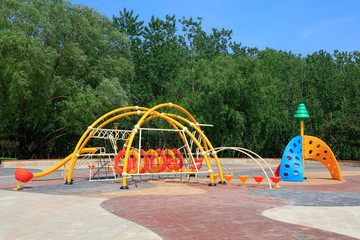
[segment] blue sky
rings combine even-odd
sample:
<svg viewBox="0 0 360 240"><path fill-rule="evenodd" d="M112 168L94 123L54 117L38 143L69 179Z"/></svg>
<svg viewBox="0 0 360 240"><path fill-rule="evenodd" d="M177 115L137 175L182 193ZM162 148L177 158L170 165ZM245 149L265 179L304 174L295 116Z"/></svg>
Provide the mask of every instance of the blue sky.
<svg viewBox="0 0 360 240"><path fill-rule="evenodd" d="M71 2L90 6L112 19L112 15L119 16L119 11L125 7L128 10L134 10L134 13L139 15L139 19L148 22L152 15L164 19L167 14L171 15L175 14L177 19L184 17L202 17L203 28L209 32L212 28L233 30L232 40L249 47L257 47L262 50L267 47L279 50L284 50L305 56L321 49L331 53L336 49L349 52L360 51L360 0L282 0L261 0L155 0L71 0Z"/></svg>

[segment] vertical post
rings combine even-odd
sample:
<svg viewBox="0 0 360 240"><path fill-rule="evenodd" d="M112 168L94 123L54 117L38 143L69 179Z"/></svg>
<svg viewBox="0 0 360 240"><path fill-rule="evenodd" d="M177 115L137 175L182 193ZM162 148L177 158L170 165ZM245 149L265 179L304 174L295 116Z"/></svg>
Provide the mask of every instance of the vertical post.
<svg viewBox="0 0 360 240"><path fill-rule="evenodd" d="M141 143L142 133L142 129L138 129L140 130L139 137L139 148L138 157L139 155L137 162L137 173L138 175L140 170L141 154ZM145 155L144 157L144 162L145 160Z"/></svg>
<svg viewBox="0 0 360 240"><path fill-rule="evenodd" d="M117 122L113 123L115 127L115 131L114 142L115 153L117 154L117 148L118 150L117 143L118 131L117 133L119 123L115 123Z"/></svg>
<svg viewBox="0 0 360 240"><path fill-rule="evenodd" d="M66 182L66 164L62 165L64 166L64 179Z"/></svg>
<svg viewBox="0 0 360 240"><path fill-rule="evenodd" d="M302 137L302 141L303 140L304 134L304 121L305 119L310 117L305 106L305 104L301 103L299 106L295 115L295 119L296 118L300 120L300 133ZM303 170L303 176L305 180L305 169L304 154L302 154Z"/></svg>
<svg viewBox="0 0 360 240"><path fill-rule="evenodd" d="M304 120L300 121L300 133L302 137L302 141L303 140L304 134L304 121L302 121ZM304 155L302 152L302 156L303 170L303 175L304 179L306 179L305 174L305 164Z"/></svg>

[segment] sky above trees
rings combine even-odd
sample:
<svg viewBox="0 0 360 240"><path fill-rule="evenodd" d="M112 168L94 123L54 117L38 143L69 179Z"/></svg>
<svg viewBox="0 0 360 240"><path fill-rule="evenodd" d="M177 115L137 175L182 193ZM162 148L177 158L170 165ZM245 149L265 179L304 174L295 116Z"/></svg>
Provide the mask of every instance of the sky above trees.
<svg viewBox="0 0 360 240"><path fill-rule="evenodd" d="M171 15L175 14L178 19L184 16L188 18L203 18L203 26L205 31L210 32L212 28L233 30L232 40L245 46L258 48L262 50L268 47L277 50L290 51L295 54L301 54L305 56L321 49L331 53L335 50L352 52L359 49L360 39L360 1L353 0L335 1L337 0L321 1L306 0L302 1L268 1L208 0L200 0L194 1L190 0L176 1L154 0L150 1L144 0L123 0L119 1L111 0L71 0L72 3L80 3L95 8L110 18L114 15L119 17L119 11L124 9L133 10L135 14L139 14L139 20L148 22L152 15L164 19L166 14Z"/></svg>

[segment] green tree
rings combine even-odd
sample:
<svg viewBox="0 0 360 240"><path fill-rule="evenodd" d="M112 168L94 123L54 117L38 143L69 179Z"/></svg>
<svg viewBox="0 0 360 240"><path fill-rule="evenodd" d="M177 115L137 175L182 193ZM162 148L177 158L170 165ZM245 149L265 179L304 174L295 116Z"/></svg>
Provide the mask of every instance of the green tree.
<svg viewBox="0 0 360 240"><path fill-rule="evenodd" d="M128 41L123 34L116 30L109 19L90 8L80 5L74 5L66 1L44 0L5 0L1 2L0 13L0 107L0 137L19 142L18 158L32 158L34 154L43 155L46 146L66 135L73 134L79 135L97 117L112 108L128 104L127 89L127 80L133 74ZM64 148L70 144L75 144L76 139L71 139L71 142L57 148Z"/></svg>

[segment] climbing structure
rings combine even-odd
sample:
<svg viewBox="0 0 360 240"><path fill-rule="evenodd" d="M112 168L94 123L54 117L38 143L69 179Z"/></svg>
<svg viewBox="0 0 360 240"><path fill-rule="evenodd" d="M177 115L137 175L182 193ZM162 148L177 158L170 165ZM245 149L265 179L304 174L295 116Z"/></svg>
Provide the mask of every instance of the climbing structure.
<svg viewBox="0 0 360 240"><path fill-rule="evenodd" d="M300 104L296 113L295 118L298 118L300 121L300 129L301 135L295 137L289 142L284 151L279 169L279 175L283 181L294 181L303 182L305 174L305 169L304 160L315 160L319 161L327 167L333 179L338 180L342 180L341 172L339 166L333 153L329 146L324 142L318 138L311 136L304 135L304 120L309 117L309 115L304 104Z"/></svg>
<svg viewBox="0 0 360 240"><path fill-rule="evenodd" d="M215 186L212 167L210 161L210 155L214 159L218 169L220 177L220 183L225 184L221 166L213 146L200 128L201 124L198 123L191 114L181 107L175 104L170 103L166 103L155 106L151 109L137 106L120 108L112 111L104 115L95 121L84 133L76 145L74 153L71 159L66 184L72 184L72 175L77 159L81 156L81 152L91 138L95 136L113 136L113 142L122 140L125 143L120 148L115 143L115 150L118 152L115 165L115 169L122 177L122 189L127 189L127 176L132 175L151 173L159 173L160 169L169 172L176 172L182 174L189 174L195 171L199 174L198 162L191 151L188 141L192 141L199 151L201 157L205 163L207 169L204 173L209 174L210 186ZM172 127L172 131L176 131L184 143L184 153L188 155L190 160L193 164L187 168L180 168L181 163L177 164L178 160L175 156L176 155L180 158L179 154L175 153L178 150L164 149L159 150L147 149L144 150L141 141L143 131L154 130L142 126L153 119L161 119L166 122ZM124 117L138 115L140 118L131 130L110 130L106 126ZM163 108L173 108L181 112L185 117L171 113L159 113L157 110ZM199 135L202 143L194 135L195 132ZM138 133L138 142L133 140ZM157 162L158 168L150 162ZM145 165L149 166L149 162L151 166L147 169ZM162 155L166 155L165 159ZM170 129L165 130L170 132ZM167 151L165 153L160 151ZM192 133L189 129L192 129Z"/></svg>
<svg viewBox="0 0 360 240"><path fill-rule="evenodd" d="M333 179L340 180L342 180L342 177L340 169L337 161L332 151L328 145L320 139L312 136L304 136L303 139L303 150L304 148L303 154L304 160L312 159L315 160L319 161L328 168L329 171Z"/></svg>
<svg viewBox="0 0 360 240"><path fill-rule="evenodd" d="M178 105L170 103L164 103L151 108L135 106L119 108L109 112L99 118L88 127L77 143L74 151L70 155L48 170L29 176L33 178L42 177L51 173L63 166L65 184L73 184L72 176L76 167L85 163L89 168L89 181L122 179L121 189L128 189L127 183L128 177L151 175L169 175L182 175L206 174L210 181L209 186L216 186L215 181L219 176L219 184L226 184L222 166L216 153L226 150L237 151L245 155L256 162L262 170L271 189L270 179L274 174L272 170L265 160L255 153L247 149L238 147L224 147L214 148L200 127L213 125L199 124L190 113ZM216 165L218 174L214 177L211 161ZM163 144L159 144L159 139L147 139L150 135L159 137ZM171 139L163 137L166 132L172 134ZM18 189L21 182L29 181L24 178L19 178ZM86 148L87 145L97 146L100 142L101 147ZM229 173L226 180L230 181L233 175ZM167 108L168 112L158 112ZM66 174L66 164L68 164L68 171ZM270 178L266 169L270 170ZM176 146L168 145L175 143ZM112 149L109 153L108 149Z"/></svg>
<svg viewBox="0 0 360 240"><path fill-rule="evenodd" d="M280 177L281 175L283 181L303 181L304 171L302 152L302 136L297 136L290 141L286 147L284 151L280 167Z"/></svg>

